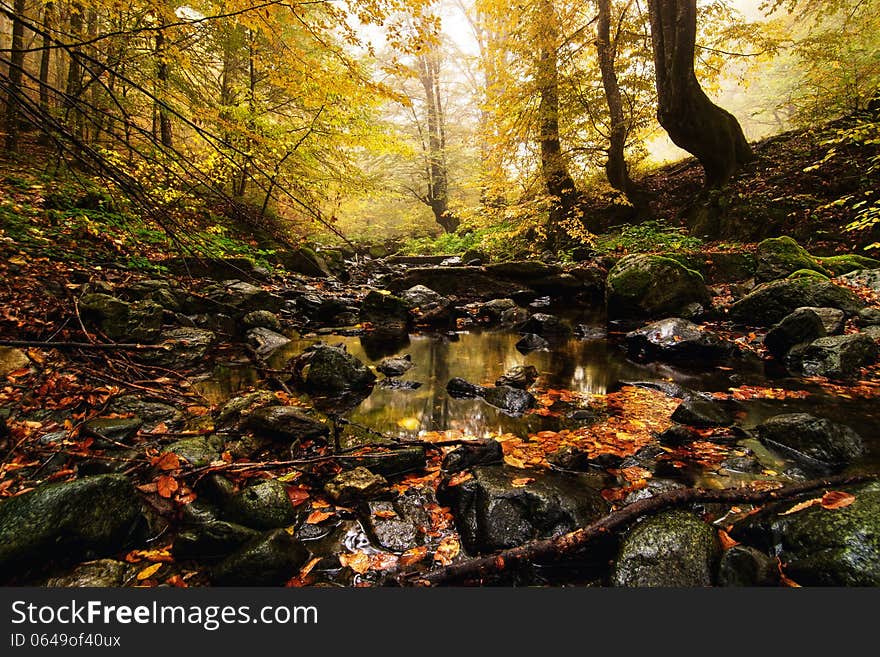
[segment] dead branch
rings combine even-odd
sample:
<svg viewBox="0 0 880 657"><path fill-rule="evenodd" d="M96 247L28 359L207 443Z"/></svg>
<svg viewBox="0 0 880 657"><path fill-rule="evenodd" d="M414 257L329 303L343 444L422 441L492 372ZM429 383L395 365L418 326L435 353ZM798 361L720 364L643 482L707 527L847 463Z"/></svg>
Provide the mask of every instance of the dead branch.
<svg viewBox="0 0 880 657"><path fill-rule="evenodd" d="M27 347L53 349L85 349L109 351L117 350L132 351L166 351L170 349L164 345L149 345L129 343L101 343L79 342L59 342L16 340L0 340L0 346L19 347Z"/></svg>

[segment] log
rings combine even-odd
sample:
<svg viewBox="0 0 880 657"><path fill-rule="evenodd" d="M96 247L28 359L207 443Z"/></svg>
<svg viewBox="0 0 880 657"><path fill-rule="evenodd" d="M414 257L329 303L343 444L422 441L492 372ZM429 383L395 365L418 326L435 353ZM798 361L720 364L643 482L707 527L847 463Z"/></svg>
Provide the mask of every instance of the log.
<svg viewBox="0 0 880 657"><path fill-rule="evenodd" d="M60 342L38 341L16 340L0 340L0 346L54 349L81 349L104 350L148 351L159 350L169 350L169 347L164 345L151 345L124 343L100 343L78 342Z"/></svg>
<svg viewBox="0 0 880 657"><path fill-rule="evenodd" d="M805 482L770 490L759 490L744 488L714 490L698 489L678 489L666 492L635 502L616 511L589 525L551 539L537 540L487 556L469 559L423 573L410 573L399 576L398 581L405 585L435 585L470 579L477 579L508 570L518 564L538 560L558 560L567 555L582 549L595 539L627 525L642 516L671 507L697 503L738 503L761 504L793 497L819 489L858 483L878 478L878 474L851 476L839 476Z"/></svg>

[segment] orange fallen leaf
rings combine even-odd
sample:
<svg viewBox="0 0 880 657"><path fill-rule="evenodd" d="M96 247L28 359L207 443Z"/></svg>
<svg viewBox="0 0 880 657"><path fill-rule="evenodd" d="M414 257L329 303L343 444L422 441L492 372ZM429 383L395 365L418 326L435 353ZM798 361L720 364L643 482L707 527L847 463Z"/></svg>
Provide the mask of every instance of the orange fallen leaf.
<svg viewBox="0 0 880 657"><path fill-rule="evenodd" d="M457 486L473 478L472 474L468 472L464 471L453 475L449 480L447 485L451 487Z"/></svg>
<svg viewBox="0 0 880 657"><path fill-rule="evenodd" d="M174 559L170 552L170 548L166 548L147 550L131 550L125 557L125 561L129 563L137 563L142 561L159 562L173 562Z"/></svg>
<svg viewBox="0 0 880 657"><path fill-rule="evenodd" d="M165 584L175 587L180 588L188 588L188 585L179 574L176 574L166 579Z"/></svg>
<svg viewBox="0 0 880 657"><path fill-rule="evenodd" d="M160 434L168 432L168 428L165 422L160 422L151 429L149 433L154 434Z"/></svg>
<svg viewBox="0 0 880 657"><path fill-rule="evenodd" d="M363 552L357 552L350 554L340 554L339 557L340 564L344 567L348 567L355 572L359 574L365 574L370 568L371 560L369 555Z"/></svg>
<svg viewBox="0 0 880 657"><path fill-rule="evenodd" d="M532 482L536 480L531 477L525 477L521 478L517 478L513 479L511 483L514 487L518 487L518 488L527 486L527 485Z"/></svg>
<svg viewBox="0 0 880 657"><path fill-rule="evenodd" d="M142 581L150 577L156 573L156 572L164 565L160 562L147 567L139 572L136 577L138 581Z"/></svg>
<svg viewBox="0 0 880 657"><path fill-rule="evenodd" d="M306 488L298 486L292 486L287 488L287 494L290 501L293 506L297 506L307 501L310 497L310 493Z"/></svg>
<svg viewBox="0 0 880 657"><path fill-rule="evenodd" d="M510 455L504 455L504 462L513 467L520 469L525 469L526 467L525 463L520 459Z"/></svg>
<svg viewBox="0 0 880 657"><path fill-rule="evenodd" d="M170 498L174 492L178 490L179 484L173 477L166 475L162 475L157 481L157 491L160 496L164 498Z"/></svg>
<svg viewBox="0 0 880 657"><path fill-rule="evenodd" d="M722 548L725 550L729 549L739 544L739 542L734 539L723 529L718 529L718 535Z"/></svg>
<svg viewBox="0 0 880 657"><path fill-rule="evenodd" d="M444 566L450 565L455 557L460 553L460 544L457 538L453 536L448 536L441 541L434 555L434 560Z"/></svg>
<svg viewBox="0 0 880 657"><path fill-rule="evenodd" d="M399 566L404 567L409 566L424 560L428 552L427 546L419 546L403 552L399 559Z"/></svg>
<svg viewBox="0 0 880 657"><path fill-rule="evenodd" d="M375 517L381 519L392 519L397 517L397 513L392 510L388 509L386 510L377 510L374 514Z"/></svg>
<svg viewBox="0 0 880 657"><path fill-rule="evenodd" d="M822 504L822 498L814 498L799 503L795 505L788 510L778 515L783 516L788 515L799 512L812 506Z"/></svg>
<svg viewBox="0 0 880 657"><path fill-rule="evenodd" d="M192 415L198 417L204 416L209 412L208 408L204 406L194 405L186 408L187 412Z"/></svg>
<svg viewBox="0 0 880 657"><path fill-rule="evenodd" d="M175 470L180 468L180 461L178 455L173 452L168 452L152 459L152 464L160 470L163 471L168 471Z"/></svg>
<svg viewBox="0 0 880 657"><path fill-rule="evenodd" d="M334 512L314 511L307 517L306 522L308 524L318 524L326 520L334 515Z"/></svg>
<svg viewBox="0 0 880 657"><path fill-rule="evenodd" d="M370 560L370 570L384 571L391 570L397 567L399 559L396 555L382 552L372 556Z"/></svg>
<svg viewBox="0 0 880 657"><path fill-rule="evenodd" d="M828 491L822 498L820 503L823 508L829 510L837 509L846 507L852 504L857 499L854 495L841 491Z"/></svg>

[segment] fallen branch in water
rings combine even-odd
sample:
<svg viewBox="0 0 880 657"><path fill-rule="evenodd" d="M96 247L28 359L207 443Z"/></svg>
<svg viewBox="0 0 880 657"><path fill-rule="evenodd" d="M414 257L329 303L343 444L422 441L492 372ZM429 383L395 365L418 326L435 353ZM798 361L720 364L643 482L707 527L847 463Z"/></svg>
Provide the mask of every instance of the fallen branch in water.
<svg viewBox="0 0 880 657"><path fill-rule="evenodd" d="M592 541L632 522L642 516L671 507L701 502L706 503L740 503L761 504L793 497L822 488L854 484L878 478L878 474L852 476L840 476L800 483L771 490L758 490L743 488L714 490L698 489L678 489L662 493L626 506L587 526L551 539L536 540L492 555L465 560L424 573L409 573L398 578L402 584L433 585L468 579L477 579L508 570L518 564L538 560L555 560L582 549Z"/></svg>
<svg viewBox="0 0 880 657"><path fill-rule="evenodd" d="M169 347L165 345L148 345L132 343L105 343L71 342L30 341L24 340L0 340L0 346L55 349L80 349L105 350L148 351L169 350Z"/></svg>

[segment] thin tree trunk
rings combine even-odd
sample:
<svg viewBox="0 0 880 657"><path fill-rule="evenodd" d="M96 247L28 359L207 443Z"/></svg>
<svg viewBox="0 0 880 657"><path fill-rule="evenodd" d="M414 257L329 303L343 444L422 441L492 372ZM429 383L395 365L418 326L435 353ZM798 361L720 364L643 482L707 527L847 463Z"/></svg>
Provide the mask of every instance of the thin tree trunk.
<svg viewBox="0 0 880 657"><path fill-rule="evenodd" d="M171 118L165 106L168 96L168 55L166 51L166 42L164 30L164 20L162 20L156 33L155 40L155 54L157 62L157 81L159 102L157 104L160 143L167 148L173 148L173 136Z"/></svg>
<svg viewBox="0 0 880 657"><path fill-rule="evenodd" d="M737 120L732 114L712 103L699 84L694 69L696 30L696 0L649 0L649 4L658 98L658 119L674 143L695 156L704 167L706 187L717 187L727 182L734 173L753 157L752 151Z"/></svg>
<svg viewBox="0 0 880 657"><path fill-rule="evenodd" d="M597 0L598 10L597 39L596 43L598 59L606 101L609 109L610 121L608 158L605 167L608 180L612 187L624 193L633 202L635 186L630 176L625 156L625 148L628 131L617 74L615 69L616 55L616 41L611 39L611 0Z"/></svg>
<svg viewBox="0 0 880 657"><path fill-rule="evenodd" d="M79 47L75 46L70 50L70 59L67 73L65 105L67 110L67 119L73 134L78 142L82 142L83 138L84 123L81 110L78 106L78 102L82 89L82 68L78 55ZM76 43L81 40L83 25L83 6L78 3L74 3L71 8L69 23L70 39Z"/></svg>
<svg viewBox="0 0 880 657"><path fill-rule="evenodd" d="M13 20L10 58L8 71L9 87L6 102L5 128L6 132L5 146L8 151L17 151L21 127L21 117L20 110L21 98L24 92L22 87L24 58L24 26L23 19L26 6L26 0L15 0L13 9L15 17Z"/></svg>
<svg viewBox="0 0 880 657"><path fill-rule="evenodd" d="M52 52L50 35L53 25L54 3L50 2L44 7L43 21L45 33L42 38L42 48L40 61L39 82L39 100L41 111L48 114L50 101L49 96L49 76L51 65L51 52Z"/></svg>
<svg viewBox="0 0 880 657"><path fill-rule="evenodd" d="M537 76L540 98L538 113L539 117L539 133L542 175L548 192L555 200L554 206L551 210L548 231L552 247L560 223L565 219L576 215L579 196L575 183L568 171L562 151L559 129L559 80L557 56L557 50L559 43L559 29L556 12L552 0L543 0L541 21L540 48Z"/></svg>

